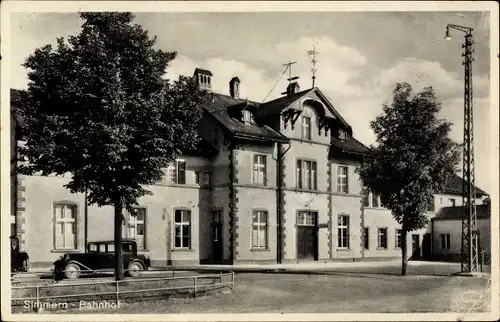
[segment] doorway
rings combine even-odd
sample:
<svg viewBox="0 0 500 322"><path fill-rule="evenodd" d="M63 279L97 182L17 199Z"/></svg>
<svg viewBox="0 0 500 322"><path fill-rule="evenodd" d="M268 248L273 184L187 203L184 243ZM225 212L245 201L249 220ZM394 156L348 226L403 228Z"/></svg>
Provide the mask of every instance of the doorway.
<svg viewBox="0 0 500 322"><path fill-rule="evenodd" d="M417 234L412 234L412 254L411 259L414 260L419 260L420 258L420 236Z"/></svg>
<svg viewBox="0 0 500 322"><path fill-rule="evenodd" d="M423 237L422 246L422 256L424 260L430 260L432 256L432 252L431 235L430 233L425 233Z"/></svg>
<svg viewBox="0 0 500 322"><path fill-rule="evenodd" d="M296 241L297 243L297 259L306 260L311 260L318 261L318 241L317 234L318 230L317 223L317 212L307 211L299 211L297 214L297 225L296 223L297 231Z"/></svg>
<svg viewBox="0 0 500 322"><path fill-rule="evenodd" d="M223 259L223 245L222 230L223 226L222 215L222 211L218 210L212 212L211 235L211 239L212 263L217 264L222 263Z"/></svg>

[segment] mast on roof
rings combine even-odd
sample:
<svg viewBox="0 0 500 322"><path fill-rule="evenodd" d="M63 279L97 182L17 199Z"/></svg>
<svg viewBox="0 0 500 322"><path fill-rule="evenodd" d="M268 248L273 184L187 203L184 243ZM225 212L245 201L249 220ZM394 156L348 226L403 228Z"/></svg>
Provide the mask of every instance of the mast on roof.
<svg viewBox="0 0 500 322"><path fill-rule="evenodd" d="M315 50L315 46L314 44L313 50L309 50L307 53L312 56L312 61L311 59L312 67L311 71L312 73L312 86L314 89L315 85L315 81L316 77L315 75L317 70L315 66L316 66L317 59L316 61L316 55L320 53Z"/></svg>
<svg viewBox="0 0 500 322"><path fill-rule="evenodd" d="M291 85L293 84L292 82L300 78L297 76L292 76L292 65L298 63L289 61L288 63L282 65L285 66L286 66L285 72L287 68L289 72L289 78L287 79L289 83L287 89L287 91L281 93L282 95L285 94L289 95L290 94L290 90L293 86Z"/></svg>

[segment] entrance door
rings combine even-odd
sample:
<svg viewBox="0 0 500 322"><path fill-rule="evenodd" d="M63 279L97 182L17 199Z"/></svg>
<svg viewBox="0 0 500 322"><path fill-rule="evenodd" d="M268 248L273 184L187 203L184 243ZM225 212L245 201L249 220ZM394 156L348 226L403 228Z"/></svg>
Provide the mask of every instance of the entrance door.
<svg viewBox="0 0 500 322"><path fill-rule="evenodd" d="M317 212L312 212L305 211L297 213L297 236L296 240L297 244L297 259L304 259L317 260L318 256L317 227Z"/></svg>
<svg viewBox="0 0 500 322"><path fill-rule="evenodd" d="M412 254L411 259L416 260L420 259L420 236L417 234L412 234Z"/></svg>
<svg viewBox="0 0 500 322"><path fill-rule="evenodd" d="M222 263L223 257L223 247L222 230L223 226L222 219L222 211L213 211L212 214L211 235L212 247L212 263Z"/></svg>
<svg viewBox="0 0 500 322"><path fill-rule="evenodd" d="M432 256L431 239L431 234L429 233L425 233L423 237L422 246L422 256L424 260L430 260Z"/></svg>

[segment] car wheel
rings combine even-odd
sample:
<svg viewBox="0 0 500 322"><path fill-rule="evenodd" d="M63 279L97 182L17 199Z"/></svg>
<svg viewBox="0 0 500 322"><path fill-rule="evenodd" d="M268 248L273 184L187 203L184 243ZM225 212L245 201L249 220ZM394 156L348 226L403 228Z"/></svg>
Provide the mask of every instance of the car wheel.
<svg viewBox="0 0 500 322"><path fill-rule="evenodd" d="M67 279L77 279L80 275L80 267L77 265L73 263L70 263L66 265L64 270L64 274Z"/></svg>
<svg viewBox="0 0 500 322"><path fill-rule="evenodd" d="M128 275L130 275L132 277L137 277L141 276L142 272L144 269L143 265L139 262L132 262L128 264L128 270L127 268Z"/></svg>

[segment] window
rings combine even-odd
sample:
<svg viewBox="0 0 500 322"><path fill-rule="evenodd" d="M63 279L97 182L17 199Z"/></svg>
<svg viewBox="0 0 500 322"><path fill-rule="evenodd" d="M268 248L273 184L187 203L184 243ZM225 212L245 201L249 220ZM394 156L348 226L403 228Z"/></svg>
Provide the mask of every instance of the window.
<svg viewBox="0 0 500 322"><path fill-rule="evenodd" d="M306 211L299 211L297 214L297 225L302 226L315 226L316 222L316 217L317 213L316 212Z"/></svg>
<svg viewBox="0 0 500 322"><path fill-rule="evenodd" d="M301 139L306 140L311 140L311 121L310 117L302 117L301 128Z"/></svg>
<svg viewBox="0 0 500 322"><path fill-rule="evenodd" d="M185 161L181 160L177 160L171 164L167 169L167 179L169 183L176 184L184 184L186 183L185 172L185 168L186 164Z"/></svg>
<svg viewBox="0 0 500 322"><path fill-rule="evenodd" d="M387 249L387 228L379 228L378 231L378 248L381 249Z"/></svg>
<svg viewBox="0 0 500 322"><path fill-rule="evenodd" d="M268 215L267 211L253 211L253 219L252 242L252 248L263 249L267 249L268 245L268 233L267 226L268 228L267 219Z"/></svg>
<svg viewBox="0 0 500 322"><path fill-rule="evenodd" d="M455 207L455 199L449 199L449 202L452 207Z"/></svg>
<svg viewBox="0 0 500 322"><path fill-rule="evenodd" d="M348 193L348 167L346 166L338 166L337 187L337 191L340 193Z"/></svg>
<svg viewBox="0 0 500 322"><path fill-rule="evenodd" d="M369 229L368 227L364 227L363 234L363 245L364 249L369 249Z"/></svg>
<svg viewBox="0 0 500 322"><path fill-rule="evenodd" d="M450 250L450 234L442 234L440 235L441 241L441 249L446 250Z"/></svg>
<svg viewBox="0 0 500 322"><path fill-rule="evenodd" d="M210 172L204 172L203 177L203 184L205 185L209 185L210 183Z"/></svg>
<svg viewBox="0 0 500 322"><path fill-rule="evenodd" d="M266 170L267 172L266 161L267 161L266 156L262 155L254 155L253 158L253 183L255 184L262 185L266 185Z"/></svg>
<svg viewBox="0 0 500 322"><path fill-rule="evenodd" d="M338 248L349 248L349 216L345 215L339 215L338 218Z"/></svg>
<svg viewBox="0 0 500 322"><path fill-rule="evenodd" d="M253 117L252 112L251 112L247 110L243 110L243 119L244 123L251 124L253 124Z"/></svg>
<svg viewBox="0 0 500 322"><path fill-rule="evenodd" d="M137 244L137 249L141 250L146 249L145 241L146 223L146 208L138 208L140 207L134 209L134 214L128 213L127 221L125 223L126 228L125 231L125 237L135 239Z"/></svg>
<svg viewBox="0 0 500 322"><path fill-rule="evenodd" d="M443 198L440 198L440 203L442 206L443 202Z"/></svg>
<svg viewBox="0 0 500 322"><path fill-rule="evenodd" d="M10 229L11 235L9 236L14 236L18 235L16 233L16 225L15 223L11 223L10 225Z"/></svg>
<svg viewBox="0 0 500 322"><path fill-rule="evenodd" d="M364 200L363 200L365 208L366 207L370 207L370 193L365 189L363 189L362 193L363 193Z"/></svg>
<svg viewBox="0 0 500 322"><path fill-rule="evenodd" d="M434 202L434 198L433 196L429 202L427 210L429 212L434 212L435 208Z"/></svg>
<svg viewBox="0 0 500 322"><path fill-rule="evenodd" d="M191 212L188 210L175 210L175 248L183 248L187 249L191 248Z"/></svg>
<svg viewBox="0 0 500 322"><path fill-rule="evenodd" d="M376 208L380 207L379 196L375 194L372 194L372 207Z"/></svg>
<svg viewBox="0 0 500 322"><path fill-rule="evenodd" d="M315 161L297 160L297 188L302 189L317 190L317 165Z"/></svg>
<svg viewBox="0 0 500 322"><path fill-rule="evenodd" d="M195 171L195 183L198 184L200 183L200 173L199 171Z"/></svg>
<svg viewBox="0 0 500 322"><path fill-rule="evenodd" d="M60 204L56 204L54 208L55 213L54 230L54 245L55 249L77 249L77 209L76 205Z"/></svg>
<svg viewBox="0 0 500 322"><path fill-rule="evenodd" d="M395 248L401 248L402 246L402 230L400 229L396 229L395 234Z"/></svg>

